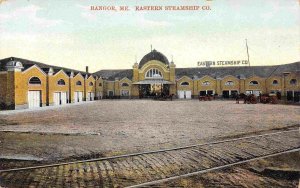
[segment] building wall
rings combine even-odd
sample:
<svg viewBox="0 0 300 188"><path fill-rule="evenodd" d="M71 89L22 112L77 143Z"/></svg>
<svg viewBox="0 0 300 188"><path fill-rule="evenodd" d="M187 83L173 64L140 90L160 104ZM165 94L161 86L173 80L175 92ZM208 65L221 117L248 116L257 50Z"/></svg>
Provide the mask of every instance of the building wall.
<svg viewBox="0 0 300 188"><path fill-rule="evenodd" d="M62 71L60 71L55 74L56 75L49 75L48 78L48 97L48 104L51 105L54 103L54 93L57 92L67 92L68 97L69 95L70 83L70 79L68 75ZM65 81L65 85L58 85L58 81L61 79Z"/></svg>
<svg viewBox="0 0 300 188"><path fill-rule="evenodd" d="M205 76L201 78L196 81L197 91L196 89L195 95L199 95L200 91L202 91L213 90L215 94L216 92L217 94L217 80L209 76ZM207 85L203 84L205 81L206 83L206 81L210 83L211 84Z"/></svg>
<svg viewBox="0 0 300 188"><path fill-rule="evenodd" d="M77 75L72 78L70 78L70 100L73 104L75 102L74 99L74 92L79 91L79 92L83 92L85 91L84 86L85 82L84 84L84 78L79 72ZM81 83L81 85L76 85L76 84L79 80Z"/></svg>
<svg viewBox="0 0 300 188"><path fill-rule="evenodd" d="M257 76L251 76L253 77L246 78L245 81L245 88L246 92L248 90L257 90L261 91L262 95L264 93L266 93L266 83L265 79ZM252 81L256 81L259 83L256 85L251 85L250 82Z"/></svg>
<svg viewBox="0 0 300 188"><path fill-rule="evenodd" d="M15 91L16 95L15 98L15 103L16 107L22 108L26 108L28 104L28 91L32 90L36 90L41 91L41 100L42 106L46 106L47 98L47 88L46 90L47 84L47 76L41 69L36 66L32 66L32 67L23 72L15 72ZM29 80L33 77L37 77L41 80L41 84L33 84L29 84Z"/></svg>
<svg viewBox="0 0 300 188"><path fill-rule="evenodd" d="M6 99L7 83L7 72L0 72L0 109L5 109L6 107Z"/></svg>
<svg viewBox="0 0 300 188"><path fill-rule="evenodd" d="M85 79L85 84L86 90L85 88L86 94L86 96L88 96L88 92L91 92L95 94L96 90L95 87L96 89L95 82L95 78L93 76L89 76L91 77L88 77L88 79Z"/></svg>

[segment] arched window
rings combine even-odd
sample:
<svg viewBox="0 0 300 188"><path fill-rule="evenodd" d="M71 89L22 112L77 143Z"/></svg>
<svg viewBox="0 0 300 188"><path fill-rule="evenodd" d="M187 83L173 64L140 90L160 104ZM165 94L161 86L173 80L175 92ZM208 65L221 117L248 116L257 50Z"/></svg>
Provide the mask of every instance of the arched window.
<svg viewBox="0 0 300 188"><path fill-rule="evenodd" d="M42 84L41 83L41 80L37 77L33 77L29 80L29 84L38 85Z"/></svg>
<svg viewBox="0 0 300 188"><path fill-rule="evenodd" d="M93 86L93 82L91 82L90 81L89 86Z"/></svg>
<svg viewBox="0 0 300 188"><path fill-rule="evenodd" d="M297 80L295 79L291 79L290 81L290 85L296 85L297 84Z"/></svg>
<svg viewBox="0 0 300 188"><path fill-rule="evenodd" d="M187 82L182 82L181 85L184 86L188 86L190 84Z"/></svg>
<svg viewBox="0 0 300 188"><path fill-rule="evenodd" d="M252 81L251 80L250 85L258 85L258 82L256 81Z"/></svg>
<svg viewBox="0 0 300 188"><path fill-rule="evenodd" d="M210 85L210 82L209 81L205 81L201 84L204 86L206 86Z"/></svg>
<svg viewBox="0 0 300 188"><path fill-rule="evenodd" d="M65 85L65 81L62 79L61 79L56 83L59 85Z"/></svg>
<svg viewBox="0 0 300 188"><path fill-rule="evenodd" d="M127 83L122 83L122 87L128 87L130 85Z"/></svg>
<svg viewBox="0 0 300 188"><path fill-rule="evenodd" d="M102 87L102 83L99 83L99 86Z"/></svg>
<svg viewBox="0 0 300 188"><path fill-rule="evenodd" d="M154 68L149 70L146 72L146 73L145 77L148 78L162 78L162 74L158 69Z"/></svg>
<svg viewBox="0 0 300 188"><path fill-rule="evenodd" d="M228 81L224 84L227 86L233 86L234 84L234 82L232 81Z"/></svg>
<svg viewBox="0 0 300 188"><path fill-rule="evenodd" d="M272 84L274 85L278 85L278 80L273 80Z"/></svg>
<svg viewBox="0 0 300 188"><path fill-rule="evenodd" d="M82 85L81 81L77 81L76 84L77 86L81 86Z"/></svg>

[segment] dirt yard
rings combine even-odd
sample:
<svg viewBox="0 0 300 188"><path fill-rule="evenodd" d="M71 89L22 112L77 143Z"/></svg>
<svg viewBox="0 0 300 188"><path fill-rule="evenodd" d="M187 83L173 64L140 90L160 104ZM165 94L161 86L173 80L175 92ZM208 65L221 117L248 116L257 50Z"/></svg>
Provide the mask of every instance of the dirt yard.
<svg viewBox="0 0 300 188"><path fill-rule="evenodd" d="M196 100L182 101L123 100L103 100L76 105L70 105L62 107L48 107L33 111L28 110L20 111L0 111L0 159L17 159L41 161L53 161L84 156L104 156L111 155L188 145L236 135L300 125L300 106L294 106L262 104L237 104L233 101L212 101L200 102Z"/></svg>

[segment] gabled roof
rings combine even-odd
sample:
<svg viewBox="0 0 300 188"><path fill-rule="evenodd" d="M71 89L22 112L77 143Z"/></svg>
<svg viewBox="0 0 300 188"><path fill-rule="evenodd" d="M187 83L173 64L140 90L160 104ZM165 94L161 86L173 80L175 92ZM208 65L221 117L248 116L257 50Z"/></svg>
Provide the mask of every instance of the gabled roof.
<svg viewBox="0 0 300 188"><path fill-rule="evenodd" d="M252 67L247 66L243 67L239 66L233 67L213 67L205 68L207 67L187 68L176 68L175 71L176 77L177 79L182 77L183 76L188 76L192 78L196 77L200 78L206 75L210 76L214 78L222 78L228 75L231 75L239 78L239 77L243 76L247 78L253 75L266 78L271 76L274 75L282 75L283 72L289 71L291 72L300 71L300 62L296 62L294 63L281 65L265 66L250 66Z"/></svg>
<svg viewBox="0 0 300 188"><path fill-rule="evenodd" d="M133 76L133 70L131 69L114 69L110 70L101 70L97 72L96 72L93 74L103 78L104 79L114 81L116 77L117 78L121 79L125 77L126 77L131 80Z"/></svg>
<svg viewBox="0 0 300 188"><path fill-rule="evenodd" d="M70 76L70 74L72 71L76 74L80 72L84 77L86 74L86 72L82 71L74 70L76 69L71 69L63 67L55 66L50 65L39 62L34 61L20 58L14 57L8 57L10 58L1 59L0 62L0 71L5 71L6 69L6 64L10 61L14 60L15 61L20 61L23 65L24 69L22 70L26 70L29 68L34 65L36 65L42 69L45 73L48 73L50 68L53 68L54 72L54 74L58 72L63 69L66 74ZM90 75L89 73L88 75Z"/></svg>

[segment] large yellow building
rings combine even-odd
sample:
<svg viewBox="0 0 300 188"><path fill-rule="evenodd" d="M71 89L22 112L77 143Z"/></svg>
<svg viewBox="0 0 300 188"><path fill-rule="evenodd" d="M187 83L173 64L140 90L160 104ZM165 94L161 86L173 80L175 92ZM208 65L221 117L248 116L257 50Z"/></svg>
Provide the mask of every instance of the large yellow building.
<svg viewBox="0 0 300 188"><path fill-rule="evenodd" d="M299 102L300 92L300 62L282 65L270 66L230 67L176 68L174 62L168 60L165 55L155 50L153 50L144 56L139 63L134 63L133 69L111 70L102 70L92 74L85 72L43 64L38 62L13 57L0 60L0 109L13 109L32 108L46 106L66 104L105 98L151 98L154 96L163 94L168 95L174 94L178 99L190 99L205 95L213 95L225 98L241 93L258 95L260 94L279 93L283 96L286 96L288 100Z"/></svg>

